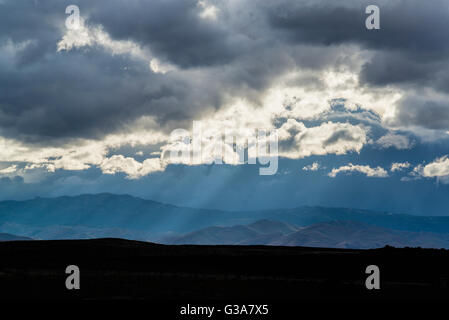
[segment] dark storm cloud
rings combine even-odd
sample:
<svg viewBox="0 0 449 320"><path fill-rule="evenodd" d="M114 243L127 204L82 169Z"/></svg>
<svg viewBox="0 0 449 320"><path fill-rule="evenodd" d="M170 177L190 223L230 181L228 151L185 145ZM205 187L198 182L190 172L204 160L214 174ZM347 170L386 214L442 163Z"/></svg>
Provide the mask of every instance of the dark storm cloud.
<svg viewBox="0 0 449 320"><path fill-rule="evenodd" d="M133 64L117 56L112 57L104 52L94 50L88 60L81 52L52 54L50 60L26 66L2 66L3 71L0 77L0 85L3 89L0 95L0 124L3 135L26 140L40 140L53 137L64 138L99 137L118 129L123 123L140 115L161 109L180 108L181 98L186 97L184 92L176 90L176 83L166 84L162 81L158 81L158 76L141 70L140 66Z"/></svg>
<svg viewBox="0 0 449 320"><path fill-rule="evenodd" d="M410 96L401 100L399 108L396 117L396 124L404 125L419 126L431 129L440 130L449 130L449 99L441 100L434 99L424 96Z"/></svg>
<svg viewBox="0 0 449 320"><path fill-rule="evenodd" d="M104 135L118 130L127 123L144 115L151 115L163 124L172 120L193 118L200 108L209 105L219 104L217 90L201 93L207 87L195 83L202 80L188 79L174 75L163 76L151 72L147 62L136 61L125 55L113 55L97 46L86 49L74 49L69 52L56 52L56 46L65 31L62 27L66 18L65 9L68 4L57 1L9 1L0 5L0 44L6 49L0 52L0 133L4 136L26 141L45 144L47 140L78 138L100 138ZM81 8L89 8L89 2L78 1ZM134 18L130 15L124 19L132 24ZM115 4L102 2L105 8ZM175 16L179 16L180 10Z"/></svg>
<svg viewBox="0 0 449 320"><path fill-rule="evenodd" d="M408 55L395 51L393 52L379 52L374 55L371 61L363 66L361 73L361 81L372 85L383 86L390 84L405 85L412 85L417 84L422 85L436 80L435 75L440 69L445 67L447 61L430 60L426 61L418 61L412 58Z"/></svg>
<svg viewBox="0 0 449 320"><path fill-rule="evenodd" d="M405 0L401 1L374 1L369 2L351 1L340 2L320 1L300 1L293 4L289 1L284 1L268 7L267 14L272 25L288 41L296 43L314 43L328 46L349 43L357 44L366 49L374 50L374 58L363 67L361 75L362 83L373 85L381 85L411 83L435 85L439 78L433 75L444 66L448 66L449 52L449 21L449 6L446 0L438 0L430 2L415 0ZM371 31L365 28L365 9L368 4L377 4L380 9L380 30Z"/></svg>
<svg viewBox="0 0 449 320"><path fill-rule="evenodd" d="M299 67L318 70L350 63L339 59L339 44L354 44L373 51L373 59L362 68L361 81L367 86L402 86L425 85L441 91L449 90L447 77L441 70L447 70L449 26L447 2L443 0L434 0L431 5L423 1L376 1L381 9L381 30L369 32L364 26L366 4L356 1L343 2L325 1L246 1L239 2L209 1L218 8L216 20L200 18L201 6L195 0L109 1L75 0L71 1L34 0L7 0L0 3L0 135L17 139L44 144L60 139L81 138L100 138L105 134L119 131L134 120L146 115L152 116L166 131L175 127L186 127L190 121L218 108L228 99L238 96L257 101L263 91L274 83L283 75ZM128 55L113 55L103 48L97 46L56 53L56 45L64 34L65 8L72 4L78 5L89 26L101 25L113 40L131 40L163 61L174 65L179 70L163 75L149 71L148 62L137 61ZM430 120L420 123L420 107L398 111L404 121L428 127L441 127L441 120L434 125ZM5 48L9 45L14 47L13 53ZM446 111L444 105L438 114Z"/></svg>
<svg viewBox="0 0 449 320"><path fill-rule="evenodd" d="M90 9L89 17L91 22L102 24L111 36L117 39L131 39L143 45L148 45L159 56L181 67L204 66L227 63L237 56L243 45L238 39L238 35L230 32L229 26L225 26L200 17L201 8L196 0L156 0L144 2L135 0L127 1L111 0L106 7L99 0L92 4L85 4L94 7Z"/></svg>
<svg viewBox="0 0 449 320"><path fill-rule="evenodd" d="M278 57L276 50L265 50L258 61L248 54L240 57L238 63L222 66L244 51L245 45L238 45L241 36L232 32L222 24L213 23L199 17L200 8L195 1L72 1L68 3L57 1L19 1L2 2L0 14L0 43L4 50L0 52L0 87L0 135L30 142L50 143L55 140L74 138L99 138L120 128L143 115L153 116L161 126L179 127L200 116L202 111L218 109L225 98L237 95L259 97L258 91L268 86L275 76L284 72L292 67L292 61L285 61L285 56ZM150 50L160 59L167 61L181 68L203 67L194 73L176 72L163 75L151 73L148 65L149 61L137 61L126 55L111 55L106 49L96 46L87 48L73 49L69 52L56 52L56 46L64 34L65 9L68 4L79 5L82 17L86 18L88 26L101 25L114 40L131 40Z"/></svg>
<svg viewBox="0 0 449 320"><path fill-rule="evenodd" d="M288 41L295 43L313 43L326 46L354 43L373 52L372 59L361 68L360 81L362 85L382 87L393 85L406 90L406 96L398 108L398 116L396 123L403 126L412 125L432 129L449 129L447 118L449 118L449 100L435 102L432 96L428 95L426 100L407 93L408 90L414 90L426 87L438 91L449 93L449 15L448 1L440 0L429 2L417 0L405 0L403 1L379 1L369 2L351 1L339 2L319 1L281 2L269 7L267 14L272 25ZM380 9L380 30L370 31L363 27L366 16L364 9L368 4L377 4Z"/></svg>
<svg viewBox="0 0 449 320"><path fill-rule="evenodd" d="M366 1L352 0L343 2L333 1L290 1L272 2L266 8L268 17L272 27L279 30L290 41L301 43L313 43L327 45L349 43L357 43L366 48L384 50L397 50L418 56L422 59L440 57L448 52L449 44L446 40L449 35L449 14L447 0L436 0L431 3L418 0L374 1ZM380 9L380 30L373 31L365 29L365 20L368 16L365 12L365 8L369 5L377 5Z"/></svg>
<svg viewBox="0 0 449 320"><path fill-rule="evenodd" d="M357 141L360 139L358 138L353 136L352 132L349 130L339 130L335 132L328 138L328 139L323 142L323 146L326 147L335 144L340 141Z"/></svg>

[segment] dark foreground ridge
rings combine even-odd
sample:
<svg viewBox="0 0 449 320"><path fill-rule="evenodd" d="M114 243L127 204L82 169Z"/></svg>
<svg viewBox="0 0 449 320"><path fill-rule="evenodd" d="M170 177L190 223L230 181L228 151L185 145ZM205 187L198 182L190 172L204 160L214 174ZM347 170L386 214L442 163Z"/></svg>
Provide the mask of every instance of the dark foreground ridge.
<svg viewBox="0 0 449 320"><path fill-rule="evenodd" d="M196 301L209 302L227 301L233 303L244 301L263 303L288 300L355 299L359 300L408 299L447 299L449 295L448 285L449 273L449 251L443 250L412 248L398 249L389 247L372 250L329 249L294 247L235 246L170 246L117 239L98 239L92 240L34 241L17 241L0 243L0 277L1 299L145 299L179 301L188 304ZM69 265L78 265L81 273L81 290L67 290L65 286L65 268ZM367 290L365 286L365 268L373 264L380 267L381 290Z"/></svg>

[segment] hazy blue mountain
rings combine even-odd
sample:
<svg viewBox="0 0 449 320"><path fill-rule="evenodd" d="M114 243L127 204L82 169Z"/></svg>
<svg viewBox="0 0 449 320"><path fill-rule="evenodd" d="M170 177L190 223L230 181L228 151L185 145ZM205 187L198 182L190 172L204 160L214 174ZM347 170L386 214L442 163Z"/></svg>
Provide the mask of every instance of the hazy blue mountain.
<svg viewBox="0 0 449 320"><path fill-rule="evenodd" d="M180 207L142 199L126 195L98 194L51 198L40 198L24 201L0 201L0 232L23 235L36 239L50 239L116 237L154 241L163 237L179 235L210 227L222 227L238 225L247 225L263 219L284 223L284 228L295 226L307 226L318 223L344 220L364 223L375 226L399 230L419 232L449 233L449 217L430 217L393 214L345 208L303 207L292 209L249 211L223 211ZM273 226L260 222L251 229L263 234L271 233Z"/></svg>
<svg viewBox="0 0 449 320"><path fill-rule="evenodd" d="M395 230L374 226L352 221L334 221L314 224L310 226L296 228L274 221L264 220L255 224L262 223L267 226L272 225L269 232L257 232L251 227L255 225L224 227L211 227L200 230L178 237L166 239L165 243L170 244L224 245L262 245L285 246L298 246L332 248L345 248L362 249L379 248L388 245L396 247L449 248L449 234L440 234L425 232L415 232Z"/></svg>
<svg viewBox="0 0 449 320"><path fill-rule="evenodd" d="M176 237L169 237L160 241L169 244L196 244L201 245L212 244L216 245L223 244L236 244L249 240L247 239L255 240L262 236L273 236L277 238L280 236L289 234L297 230L295 227L277 221L261 220L249 225L241 225L225 227L218 227L216 226L210 227L189 233L185 235Z"/></svg>
<svg viewBox="0 0 449 320"><path fill-rule="evenodd" d="M253 223L248 225L247 227L259 233L260 234L272 234L277 233L284 234L288 234L297 230L297 228L295 227L282 222L263 219L264 220L259 220Z"/></svg>
<svg viewBox="0 0 449 320"><path fill-rule="evenodd" d="M195 244L202 245L211 244L215 245L228 244L233 244L238 243L247 239L251 239L258 236L260 234L255 231L245 226L233 226L231 227L210 227L178 237L170 238L165 241L161 241L164 243L171 244Z"/></svg>
<svg viewBox="0 0 449 320"><path fill-rule="evenodd" d="M151 239L167 233L183 233L213 225L247 223L255 220L249 217L242 219L241 213L236 213L212 210L185 208L169 205L125 195L104 194L84 195L70 197L66 196L55 198L40 198L24 201L0 201L0 231L28 235L38 239L90 238L101 237L121 237L133 239Z"/></svg>
<svg viewBox="0 0 449 320"><path fill-rule="evenodd" d="M6 233L0 233L0 241L10 241L27 240L32 240L31 238L20 236L15 235Z"/></svg>
<svg viewBox="0 0 449 320"><path fill-rule="evenodd" d="M269 245L295 246L326 247L335 248L356 248L360 249L379 248L388 245L396 247L412 247L435 248L449 248L449 234L425 232L415 232L390 229L352 221L334 221L330 222L320 223L301 228L295 232L270 242Z"/></svg>

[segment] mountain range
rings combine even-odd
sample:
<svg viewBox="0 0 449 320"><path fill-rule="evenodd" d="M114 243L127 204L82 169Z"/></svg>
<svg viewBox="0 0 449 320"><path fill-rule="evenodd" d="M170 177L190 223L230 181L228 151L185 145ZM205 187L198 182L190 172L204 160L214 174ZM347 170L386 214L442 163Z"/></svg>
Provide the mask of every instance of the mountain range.
<svg viewBox="0 0 449 320"><path fill-rule="evenodd" d="M211 227L199 230L182 236L167 238L163 242L169 244L221 245L257 245L290 246L340 248L355 249L364 249L377 248L386 246L403 247L442 248L449 248L449 234L441 234L426 232L414 232L389 229L352 221L335 221L319 223L304 227L296 227L277 221L261 220L251 224L226 227Z"/></svg>
<svg viewBox="0 0 449 320"><path fill-rule="evenodd" d="M129 196L104 193L82 195L70 197L66 196L54 198L39 198L23 201L0 201L0 232L24 236L35 239L79 239L111 237L158 242L182 243L183 239L200 243L217 244L231 244L308 245L347 247L377 247L385 244L442 247L447 247L446 240L449 229L449 216L419 216L403 214L395 214L348 208L335 208L306 206L289 209L251 211L228 211L188 208L171 205ZM373 239L367 239L371 234Z"/></svg>

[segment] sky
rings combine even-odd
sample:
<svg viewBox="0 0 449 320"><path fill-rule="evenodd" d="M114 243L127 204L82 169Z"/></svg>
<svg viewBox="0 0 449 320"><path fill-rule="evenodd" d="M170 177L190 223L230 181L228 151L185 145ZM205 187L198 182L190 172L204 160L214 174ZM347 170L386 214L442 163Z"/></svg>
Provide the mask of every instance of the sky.
<svg viewBox="0 0 449 320"><path fill-rule="evenodd" d="M445 0L332 1L314 0L243 1L185 0L69 0L0 0L0 200L109 192L132 195L176 205L234 210L288 208L304 205L336 206L425 215L448 215L449 210L449 3ZM190 145L195 120L211 135L228 131L238 134L258 129L277 133L279 158L275 175L260 175L260 165L230 161L219 164L208 161L173 163L166 155L180 146ZM368 30L365 25L368 4L379 7L380 29ZM66 24L74 12L65 10L72 5L79 7L79 25L75 30ZM184 136L173 139L173 131L183 129ZM202 143L212 143L207 134Z"/></svg>

